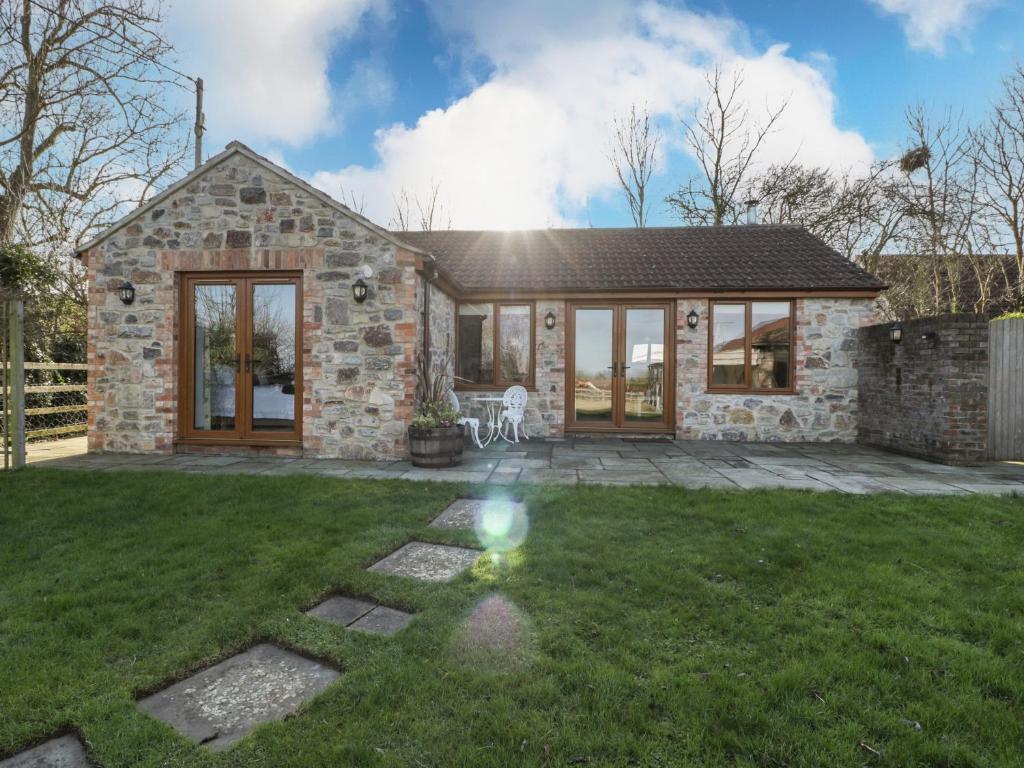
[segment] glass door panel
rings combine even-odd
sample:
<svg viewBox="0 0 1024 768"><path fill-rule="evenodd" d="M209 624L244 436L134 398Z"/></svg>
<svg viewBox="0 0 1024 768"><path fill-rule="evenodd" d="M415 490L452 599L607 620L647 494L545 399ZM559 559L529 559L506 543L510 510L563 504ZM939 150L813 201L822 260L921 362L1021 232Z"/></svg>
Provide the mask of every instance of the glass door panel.
<svg viewBox="0 0 1024 768"><path fill-rule="evenodd" d="M665 309L660 308L625 308L624 399L623 417L625 425L660 423L665 421Z"/></svg>
<svg viewBox="0 0 1024 768"><path fill-rule="evenodd" d="M235 285L195 284L193 290L193 355L192 378L193 402L192 429L202 432L235 432L236 426L239 362L237 348L237 293Z"/></svg>
<svg viewBox="0 0 1024 768"><path fill-rule="evenodd" d="M278 284L257 283L252 286L251 301L251 368L247 365L250 371L251 417L251 430L263 432L294 432L296 427L296 285L292 283Z"/></svg>
<svg viewBox="0 0 1024 768"><path fill-rule="evenodd" d="M610 308L576 308L574 319L574 373L573 417L575 422L582 425L612 425L614 417L614 343L615 309Z"/></svg>

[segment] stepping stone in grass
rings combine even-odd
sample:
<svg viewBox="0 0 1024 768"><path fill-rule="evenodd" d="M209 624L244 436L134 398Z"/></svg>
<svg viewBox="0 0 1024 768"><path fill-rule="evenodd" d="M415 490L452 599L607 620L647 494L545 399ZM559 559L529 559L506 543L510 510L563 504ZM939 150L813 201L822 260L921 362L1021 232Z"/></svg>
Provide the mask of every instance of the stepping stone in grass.
<svg viewBox="0 0 1024 768"><path fill-rule="evenodd" d="M402 630L412 619L413 615L384 606L378 606L352 624L347 628L372 634L393 635Z"/></svg>
<svg viewBox="0 0 1024 768"><path fill-rule="evenodd" d="M260 724L281 719L295 712L301 704L320 693L340 676L337 670L264 642L139 701L138 705L141 710L171 725L188 738L216 750L224 749L245 736Z"/></svg>
<svg viewBox="0 0 1024 768"><path fill-rule="evenodd" d="M80 741L73 735L68 734L51 739L37 746L19 753L5 760L0 760L0 768L88 768L89 764L87 760L86 753Z"/></svg>
<svg viewBox="0 0 1024 768"><path fill-rule="evenodd" d="M343 596L336 596L327 599L305 613L337 623L349 629L361 631L373 634L394 635L406 626L412 619L414 615L384 606Z"/></svg>
<svg viewBox="0 0 1024 768"><path fill-rule="evenodd" d="M449 529L472 529L478 526L482 516L489 507L497 513L519 515L526 513L524 503L504 498L484 499L461 498L454 501L437 517L430 523L430 527Z"/></svg>
<svg viewBox="0 0 1024 768"><path fill-rule="evenodd" d="M383 573L408 577L429 581L449 581L472 565L483 552L477 550L460 547L419 542L414 541L403 546L368 568L372 572Z"/></svg>

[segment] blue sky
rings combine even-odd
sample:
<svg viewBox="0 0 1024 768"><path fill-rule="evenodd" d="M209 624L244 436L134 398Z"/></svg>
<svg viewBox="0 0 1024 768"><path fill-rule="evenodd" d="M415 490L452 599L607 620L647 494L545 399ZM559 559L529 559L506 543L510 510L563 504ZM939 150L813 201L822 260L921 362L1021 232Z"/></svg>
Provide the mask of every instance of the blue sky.
<svg viewBox="0 0 1024 768"><path fill-rule="evenodd" d="M185 66L207 82L208 154L237 137L338 197L359 200L368 216L387 226L399 190L423 199L436 184L447 218L456 227L628 226L629 215L616 191L605 154L612 116L634 101L648 104L665 135L655 190L660 198L694 170L679 140L678 117L692 109L703 95L702 76L713 65L744 73L744 98L755 115L789 98L784 121L766 149L765 162L797 154L805 162L852 169L896 153L903 144L903 108L919 101L935 111L953 107L970 117L984 111L998 92L1001 77L1024 57L1024 3L1007 0L843 0L835 2L630 2L626 0L326 0L221 0L213 10L199 0L180 0L170 11L171 31ZM658 204L653 222L673 224L671 214Z"/></svg>

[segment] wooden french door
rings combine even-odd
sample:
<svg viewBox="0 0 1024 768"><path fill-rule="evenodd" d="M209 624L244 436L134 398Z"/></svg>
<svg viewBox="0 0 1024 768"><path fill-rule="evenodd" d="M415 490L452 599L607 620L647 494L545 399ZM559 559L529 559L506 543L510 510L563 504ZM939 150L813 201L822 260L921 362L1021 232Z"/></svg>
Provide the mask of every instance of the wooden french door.
<svg viewBox="0 0 1024 768"><path fill-rule="evenodd" d="M616 432L671 432L674 427L674 307L672 302L608 303L580 303L569 304L567 332L567 393L566 416L567 428L576 431Z"/></svg>
<svg viewBox="0 0 1024 768"><path fill-rule="evenodd" d="M180 390L179 437L185 440L213 442L275 443L301 441L302 393L302 315L301 276L294 274L270 273L205 273L183 276L180 348Z"/></svg>

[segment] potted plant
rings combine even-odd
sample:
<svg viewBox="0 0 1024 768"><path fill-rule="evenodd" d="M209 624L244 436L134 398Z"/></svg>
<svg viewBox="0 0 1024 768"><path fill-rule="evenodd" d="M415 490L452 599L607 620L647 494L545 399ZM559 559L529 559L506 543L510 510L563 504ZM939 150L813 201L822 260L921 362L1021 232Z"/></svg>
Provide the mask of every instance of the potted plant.
<svg viewBox="0 0 1024 768"><path fill-rule="evenodd" d="M461 461L464 438L464 427L457 423L460 415L450 402L447 396L449 389L448 373L450 365L450 353L445 352L436 368L430 365L422 355L417 356L417 369L416 406L408 432L410 453L412 464L417 467L435 468L457 466Z"/></svg>

